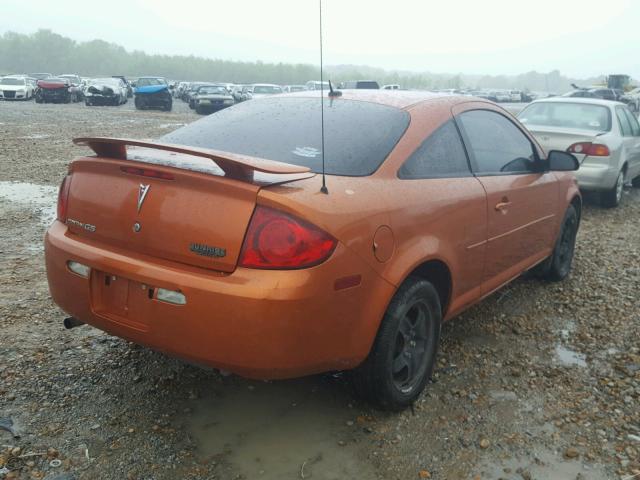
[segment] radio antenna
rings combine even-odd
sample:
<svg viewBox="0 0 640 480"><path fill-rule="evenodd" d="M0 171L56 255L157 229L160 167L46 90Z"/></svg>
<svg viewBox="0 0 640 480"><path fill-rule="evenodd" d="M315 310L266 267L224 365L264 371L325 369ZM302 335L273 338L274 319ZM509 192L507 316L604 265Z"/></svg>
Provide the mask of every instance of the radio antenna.
<svg viewBox="0 0 640 480"><path fill-rule="evenodd" d="M322 168L322 186L320 191L325 194L328 194L328 190L326 185L325 166L325 146L324 123L324 96L323 73L323 49L322 26L322 0L319 0L319 25L320 47L320 76L321 106L321 146Z"/></svg>

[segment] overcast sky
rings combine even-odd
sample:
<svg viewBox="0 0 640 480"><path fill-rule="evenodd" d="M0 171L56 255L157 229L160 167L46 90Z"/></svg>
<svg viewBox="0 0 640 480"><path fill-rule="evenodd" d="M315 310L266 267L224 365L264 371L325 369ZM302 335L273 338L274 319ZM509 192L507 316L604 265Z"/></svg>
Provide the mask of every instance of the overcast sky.
<svg viewBox="0 0 640 480"><path fill-rule="evenodd" d="M325 64L363 64L392 69L446 73L515 74L533 70L544 72L557 69L567 75L580 78L611 73L627 73L640 79L640 0L419 0L324 0ZM77 40L102 39L151 53L190 54L207 57L248 61L318 63L318 0L244 0L240 1L198 0L178 1L150 0L1 0L0 32L13 31L30 34L39 28L47 28Z"/></svg>

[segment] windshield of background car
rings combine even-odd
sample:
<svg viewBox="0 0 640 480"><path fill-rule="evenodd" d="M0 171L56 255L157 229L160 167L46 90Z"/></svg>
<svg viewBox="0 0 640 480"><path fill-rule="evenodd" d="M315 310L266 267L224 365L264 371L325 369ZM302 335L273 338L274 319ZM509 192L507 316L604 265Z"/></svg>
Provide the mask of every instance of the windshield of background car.
<svg viewBox="0 0 640 480"><path fill-rule="evenodd" d="M0 80L0 84L5 85L24 85L25 83L24 79L12 78L3 78Z"/></svg>
<svg viewBox="0 0 640 480"><path fill-rule="evenodd" d="M161 142L213 149L247 155L309 167L313 172L320 173L322 169L321 115L319 98L304 98L278 97L248 101L213 114L162 137ZM407 112L393 107L367 102L348 100L339 100L325 103L325 168L327 174L350 176L365 176L374 173L401 138L409 123L410 118Z"/></svg>
<svg viewBox="0 0 640 480"><path fill-rule="evenodd" d="M165 85L165 84L164 80L156 78L142 78L138 80L137 85L139 87L151 86L160 85Z"/></svg>
<svg viewBox="0 0 640 480"><path fill-rule="evenodd" d="M274 86L255 86L253 89L253 93L256 94L275 94L282 93L282 89L280 87Z"/></svg>
<svg viewBox="0 0 640 480"><path fill-rule="evenodd" d="M228 94L228 92L226 88L221 86L207 86L205 87L200 87L196 92L200 95L204 95L215 94L224 95Z"/></svg>
<svg viewBox="0 0 640 480"><path fill-rule="evenodd" d="M558 102L541 102L532 104L527 107L518 115L518 118L523 124L591 130L601 132L611 130L611 115L608 107L600 105L580 103Z"/></svg>

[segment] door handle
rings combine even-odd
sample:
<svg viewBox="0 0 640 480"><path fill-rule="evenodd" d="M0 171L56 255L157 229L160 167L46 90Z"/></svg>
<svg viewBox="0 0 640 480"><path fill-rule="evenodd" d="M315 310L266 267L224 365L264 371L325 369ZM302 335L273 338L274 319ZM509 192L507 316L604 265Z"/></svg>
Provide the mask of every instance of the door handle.
<svg viewBox="0 0 640 480"><path fill-rule="evenodd" d="M507 201L503 201L496 204L495 209L496 211L500 211L504 213L506 210L511 204L511 202Z"/></svg>

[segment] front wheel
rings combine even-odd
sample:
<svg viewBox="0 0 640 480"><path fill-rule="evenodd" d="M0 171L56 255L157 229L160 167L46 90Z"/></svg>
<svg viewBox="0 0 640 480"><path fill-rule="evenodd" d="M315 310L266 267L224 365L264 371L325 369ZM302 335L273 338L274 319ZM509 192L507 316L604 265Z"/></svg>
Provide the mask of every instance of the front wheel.
<svg viewBox="0 0 640 480"><path fill-rule="evenodd" d="M145 103L141 97L136 96L134 100L134 104L136 109L141 110L144 108L145 104Z"/></svg>
<svg viewBox="0 0 640 480"><path fill-rule="evenodd" d="M579 218L576 209L573 205L569 205L564 217L558 238L551 256L535 268L534 272L540 277L549 281L560 281L565 279L570 272L574 255L575 245L579 224Z"/></svg>
<svg viewBox="0 0 640 480"><path fill-rule="evenodd" d="M394 296L386 312L368 357L353 373L353 382L357 393L365 399L385 410L398 411L410 406L421 394L430 378L433 371L439 340L442 315L438 293L430 282L416 277L411 277L403 283Z"/></svg>
<svg viewBox="0 0 640 480"><path fill-rule="evenodd" d="M615 185L609 190L601 193L601 201L602 205L608 208L613 208L618 207L622 199L623 190L624 184L624 172L625 171L621 170L618 175Z"/></svg>
<svg viewBox="0 0 640 480"><path fill-rule="evenodd" d="M631 180L631 182L633 187L636 188L640 188L640 176L638 176Z"/></svg>

